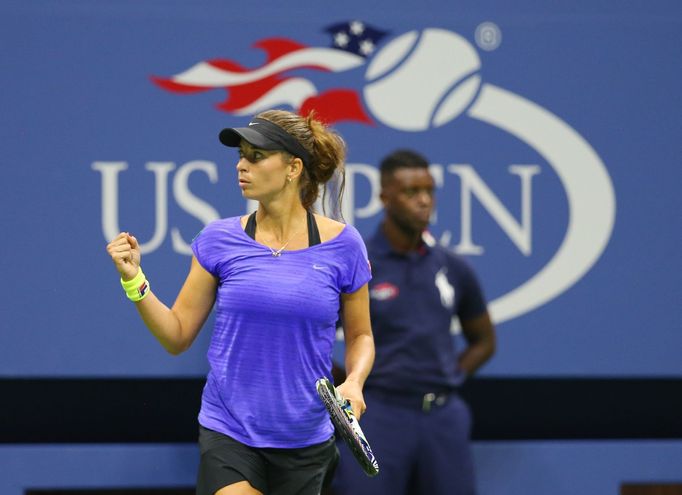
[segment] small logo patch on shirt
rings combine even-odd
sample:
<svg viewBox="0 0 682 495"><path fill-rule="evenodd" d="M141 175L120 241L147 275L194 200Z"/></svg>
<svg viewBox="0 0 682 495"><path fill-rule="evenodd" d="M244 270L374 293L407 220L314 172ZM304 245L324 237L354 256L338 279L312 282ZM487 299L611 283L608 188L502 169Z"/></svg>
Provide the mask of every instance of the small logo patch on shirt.
<svg viewBox="0 0 682 495"><path fill-rule="evenodd" d="M376 285L370 290L370 298L375 300L382 301L390 300L396 298L399 294L399 288L392 284L387 282L383 282Z"/></svg>

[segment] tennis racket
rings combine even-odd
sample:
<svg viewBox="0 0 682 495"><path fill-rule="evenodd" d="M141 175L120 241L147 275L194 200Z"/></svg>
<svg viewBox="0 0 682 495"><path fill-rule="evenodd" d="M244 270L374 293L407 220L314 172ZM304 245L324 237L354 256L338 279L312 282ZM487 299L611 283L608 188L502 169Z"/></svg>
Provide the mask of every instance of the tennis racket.
<svg viewBox="0 0 682 495"><path fill-rule="evenodd" d="M319 379L316 383L316 388L318 394L329 413L336 430L344 440L360 465L366 474L371 477L377 475L379 471L378 463L366 439L352 410L350 402L341 396L336 390L333 385L326 377Z"/></svg>

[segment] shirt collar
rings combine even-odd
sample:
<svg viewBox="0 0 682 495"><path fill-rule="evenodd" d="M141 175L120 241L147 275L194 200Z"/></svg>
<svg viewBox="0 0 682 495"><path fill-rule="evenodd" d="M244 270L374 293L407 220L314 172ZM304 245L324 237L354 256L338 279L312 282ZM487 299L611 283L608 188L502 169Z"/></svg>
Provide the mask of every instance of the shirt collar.
<svg viewBox="0 0 682 495"><path fill-rule="evenodd" d="M373 250L381 254L389 254L391 253L405 256L414 253L422 255L428 254L436 244L435 238L427 230L422 233L422 241L417 249L410 253L400 253L394 250L384 232L382 221L377 228L374 234L370 239L369 243Z"/></svg>

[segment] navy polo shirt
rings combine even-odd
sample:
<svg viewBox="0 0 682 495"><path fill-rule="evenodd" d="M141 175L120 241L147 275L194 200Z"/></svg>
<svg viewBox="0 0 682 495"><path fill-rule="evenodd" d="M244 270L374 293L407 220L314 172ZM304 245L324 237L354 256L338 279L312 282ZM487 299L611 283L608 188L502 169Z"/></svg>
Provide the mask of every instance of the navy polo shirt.
<svg viewBox="0 0 682 495"><path fill-rule="evenodd" d="M371 320L376 350L375 364L366 382L367 389L377 388L397 392L418 394L449 391L461 384L465 376L458 366L458 354L450 328L453 314L462 321L480 316L487 310L485 300L473 270L464 259L434 242L423 242L418 250L407 253L394 252L380 226L376 233L366 244L372 269L372 278L369 284Z"/></svg>

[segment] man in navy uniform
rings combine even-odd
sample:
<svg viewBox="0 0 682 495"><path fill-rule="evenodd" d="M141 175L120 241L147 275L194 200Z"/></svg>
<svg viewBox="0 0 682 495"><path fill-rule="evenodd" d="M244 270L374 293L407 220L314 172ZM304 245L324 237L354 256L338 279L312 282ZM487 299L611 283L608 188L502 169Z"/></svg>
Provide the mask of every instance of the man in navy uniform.
<svg viewBox="0 0 682 495"><path fill-rule="evenodd" d="M381 163L381 198L385 211L384 220L367 244L373 276L369 286L371 315L376 351L374 367L365 384L364 395L368 408L360 423L380 465L380 475L368 479L344 445L334 484L335 494L371 495L470 495L476 492L470 443L471 417L469 408L457 393L458 387L494 354L495 334L481 289L469 264L451 251L436 244L426 230L434 207L434 182L424 157L410 150L398 150L387 156ZM458 317L467 346L463 352L458 352L450 329L453 316Z"/></svg>

